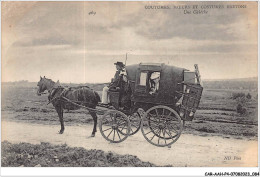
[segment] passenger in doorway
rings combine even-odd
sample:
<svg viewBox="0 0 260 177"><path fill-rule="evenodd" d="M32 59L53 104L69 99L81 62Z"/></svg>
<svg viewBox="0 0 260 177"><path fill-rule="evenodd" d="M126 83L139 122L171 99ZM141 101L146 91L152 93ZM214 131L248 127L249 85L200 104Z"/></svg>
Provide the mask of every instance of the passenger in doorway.
<svg viewBox="0 0 260 177"><path fill-rule="evenodd" d="M151 94L151 95L156 93L157 91L158 93L159 88L160 74L159 72L154 72L151 74L150 81L150 89L149 94Z"/></svg>

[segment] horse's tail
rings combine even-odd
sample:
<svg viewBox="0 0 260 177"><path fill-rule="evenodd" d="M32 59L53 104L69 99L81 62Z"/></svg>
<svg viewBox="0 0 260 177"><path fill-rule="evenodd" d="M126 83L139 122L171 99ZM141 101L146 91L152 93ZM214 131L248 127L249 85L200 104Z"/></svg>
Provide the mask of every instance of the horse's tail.
<svg viewBox="0 0 260 177"><path fill-rule="evenodd" d="M95 97L95 99L96 103L101 102L101 99L99 95L96 91L94 91Z"/></svg>

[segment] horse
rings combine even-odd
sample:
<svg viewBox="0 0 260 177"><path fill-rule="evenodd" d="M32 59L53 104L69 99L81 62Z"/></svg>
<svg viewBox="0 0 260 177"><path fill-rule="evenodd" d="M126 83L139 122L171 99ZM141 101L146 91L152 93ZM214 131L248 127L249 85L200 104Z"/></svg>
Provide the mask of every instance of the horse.
<svg viewBox="0 0 260 177"><path fill-rule="evenodd" d="M95 109L99 101L100 103L100 95L99 97L98 93L86 86L83 86L67 88L64 87L59 84L59 81L55 82L50 79L45 78L45 76L42 78L40 75L40 80L37 85L38 86L37 95L40 96L47 90L49 94L48 98L50 103L55 107L56 111L58 114L61 127L59 134L63 134L64 130L65 130L63 116L63 110L65 109L72 110L76 110L80 108L80 107L65 100L61 97L64 97L80 105L90 108L89 112L92 117L94 121L94 125L91 137L94 137L96 132L97 121L97 117L96 112L92 109Z"/></svg>

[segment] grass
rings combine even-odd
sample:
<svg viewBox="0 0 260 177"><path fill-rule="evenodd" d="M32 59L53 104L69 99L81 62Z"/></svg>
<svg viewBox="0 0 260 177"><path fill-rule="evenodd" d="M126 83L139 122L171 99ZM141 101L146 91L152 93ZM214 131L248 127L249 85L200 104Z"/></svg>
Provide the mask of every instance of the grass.
<svg viewBox="0 0 260 177"><path fill-rule="evenodd" d="M257 108L258 104L257 99L257 91L249 90L240 90L218 89L204 89L203 92L199 107L195 115L194 121L186 123L185 131L190 133L203 132L207 133L228 135L245 136L258 136L257 131L258 127ZM2 119L10 121L18 121L43 124L53 124L57 125L57 131L59 128L59 123L58 116L54 108L51 104L47 105L48 102L47 95L38 96L36 95L37 89L36 87L25 87L2 85ZM81 125L87 123L93 124L93 121L87 110L82 109L74 111L64 111L64 116L65 126L70 125ZM246 115L237 113L237 106L238 104L237 99L232 99L232 95L237 93L241 93L241 95L247 95L249 92L252 98L248 100L244 106L247 111ZM203 121L200 123L196 123L196 121ZM97 92L101 95L101 91Z"/></svg>
<svg viewBox="0 0 260 177"><path fill-rule="evenodd" d="M33 145L34 144L24 143L14 144L4 141L2 144L2 157L1 159L2 167L155 167L155 165L151 163L142 161L135 156L129 155L120 155L110 152L107 153L101 150L91 149L93 150L87 150L83 148L72 148L67 146L66 144L62 145L52 145L48 143L44 143Z"/></svg>

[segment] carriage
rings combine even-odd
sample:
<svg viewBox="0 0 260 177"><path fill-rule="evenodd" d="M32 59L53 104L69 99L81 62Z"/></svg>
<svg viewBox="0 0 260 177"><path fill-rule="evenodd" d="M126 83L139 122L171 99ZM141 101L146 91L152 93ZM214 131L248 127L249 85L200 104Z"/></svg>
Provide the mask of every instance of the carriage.
<svg viewBox="0 0 260 177"><path fill-rule="evenodd" d="M184 122L193 120L196 111L199 105L203 89L197 64L196 64L194 73L185 69L164 64L146 63L142 63L138 64L125 66L127 82L123 81L121 90L110 90L108 93L110 104L113 109L108 109L99 121L99 126L100 132L105 139L113 143L118 143L124 141L128 136L133 135L141 129L142 134L147 141L152 144L160 147L169 146L178 140L184 127ZM99 104L98 106L104 106Z"/></svg>
<svg viewBox="0 0 260 177"><path fill-rule="evenodd" d="M95 136L97 121L97 113L103 114L99 120L99 129L102 136L107 140L113 143L119 143L125 140L128 136L133 135L141 129L144 138L150 143L160 147L169 146L178 140L184 127L184 122L192 120L199 105L203 89L200 77L198 66L196 64L194 72L181 68L164 64L148 63L139 63L141 64L130 65L125 67L125 75L121 75L118 81L119 86L115 89L109 89L108 94L109 104L104 104L100 103L100 98L97 92L86 86L72 87L66 87L60 86L59 82L56 83L50 79L40 77L38 84L39 88L37 92L39 96L47 89L49 93L48 100L55 108L58 114L61 125L60 134L64 133L63 109L74 110L84 108L88 110L94 121L93 131L91 136Z"/></svg>

